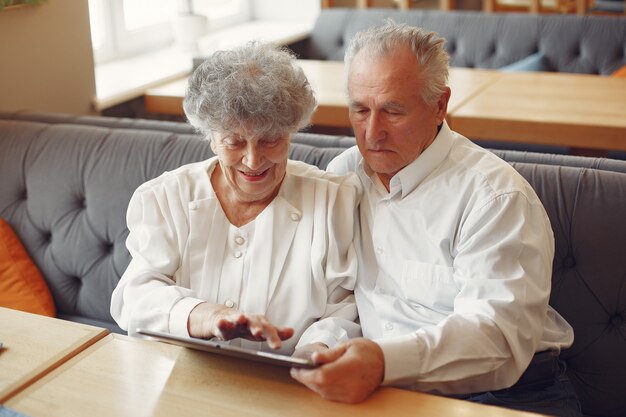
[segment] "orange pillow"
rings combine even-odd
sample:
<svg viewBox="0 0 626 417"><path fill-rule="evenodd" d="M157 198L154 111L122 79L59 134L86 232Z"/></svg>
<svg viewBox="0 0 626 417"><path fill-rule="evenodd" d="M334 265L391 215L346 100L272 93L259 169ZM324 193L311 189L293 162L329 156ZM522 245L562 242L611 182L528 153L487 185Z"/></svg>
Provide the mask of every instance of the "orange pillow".
<svg viewBox="0 0 626 417"><path fill-rule="evenodd" d="M626 65L624 66L612 73L612 76L621 77L626 77Z"/></svg>
<svg viewBox="0 0 626 417"><path fill-rule="evenodd" d="M21 242L8 223L0 218L0 306L32 313L54 317L56 312L54 301L41 273L32 261Z"/></svg>

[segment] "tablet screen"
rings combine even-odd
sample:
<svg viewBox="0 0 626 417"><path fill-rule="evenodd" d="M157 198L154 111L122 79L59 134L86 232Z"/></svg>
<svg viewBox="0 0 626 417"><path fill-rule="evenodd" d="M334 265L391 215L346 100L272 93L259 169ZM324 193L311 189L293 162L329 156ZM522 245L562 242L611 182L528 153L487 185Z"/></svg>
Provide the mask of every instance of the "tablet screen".
<svg viewBox="0 0 626 417"><path fill-rule="evenodd" d="M188 337L172 335L167 333L149 330L139 328L136 333L146 336L168 343L190 348L209 352L219 354L247 359L270 364L301 368L313 368L317 365L306 359L293 357L271 352L259 351L233 346L226 343Z"/></svg>

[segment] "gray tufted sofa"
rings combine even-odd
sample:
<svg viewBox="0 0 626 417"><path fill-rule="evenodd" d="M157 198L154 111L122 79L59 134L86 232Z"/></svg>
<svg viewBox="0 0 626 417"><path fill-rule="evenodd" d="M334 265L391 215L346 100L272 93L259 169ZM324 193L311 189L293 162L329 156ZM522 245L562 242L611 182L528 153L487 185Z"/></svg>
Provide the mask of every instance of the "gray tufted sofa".
<svg viewBox="0 0 626 417"><path fill-rule="evenodd" d="M212 156L208 143L200 139L189 126L181 123L35 113L0 114L0 215L11 224L45 277L53 294L60 318L99 325L121 333L108 314L111 293L130 260L125 245L126 236L125 213L132 192L140 184L180 165ZM626 263L624 257L626 246L626 165L624 161L506 151L495 151L528 179L542 200L550 217L556 240L551 303L574 327L576 334L575 345L563 354L587 415L619 417L626 416L626 308ZM293 159L300 159L324 168L333 157L355 143L353 138L302 133L295 135L290 152Z"/></svg>
<svg viewBox="0 0 626 417"><path fill-rule="evenodd" d="M380 24L387 18L436 32L447 40L446 48L450 55L452 66L500 69L507 70L532 70L609 75L626 64L626 17L605 16L547 15L535 15L527 13L486 13L465 11L442 12L430 10L358 9L331 8L322 10L315 24L303 57L311 59L332 60L343 60L346 45L357 32L367 27Z"/></svg>

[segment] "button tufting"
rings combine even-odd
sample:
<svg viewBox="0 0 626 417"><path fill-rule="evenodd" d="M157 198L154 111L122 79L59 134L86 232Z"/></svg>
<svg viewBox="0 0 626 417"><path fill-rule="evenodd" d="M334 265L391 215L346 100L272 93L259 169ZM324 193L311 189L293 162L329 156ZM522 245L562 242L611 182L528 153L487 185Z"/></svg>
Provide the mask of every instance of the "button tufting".
<svg viewBox="0 0 626 417"><path fill-rule="evenodd" d="M297 221L300 220L300 215L297 213L292 213L290 216L293 221Z"/></svg>
<svg viewBox="0 0 626 417"><path fill-rule="evenodd" d="M26 189L25 188L21 194L21 198L22 200L26 200L28 198L28 194Z"/></svg>
<svg viewBox="0 0 626 417"><path fill-rule="evenodd" d="M563 260L563 264L565 268L570 269L574 267L575 267L576 263L574 258L570 256L568 256Z"/></svg>
<svg viewBox="0 0 626 417"><path fill-rule="evenodd" d="M624 322L624 318L619 314L614 314L610 319L610 324L615 327L620 327L622 326Z"/></svg>

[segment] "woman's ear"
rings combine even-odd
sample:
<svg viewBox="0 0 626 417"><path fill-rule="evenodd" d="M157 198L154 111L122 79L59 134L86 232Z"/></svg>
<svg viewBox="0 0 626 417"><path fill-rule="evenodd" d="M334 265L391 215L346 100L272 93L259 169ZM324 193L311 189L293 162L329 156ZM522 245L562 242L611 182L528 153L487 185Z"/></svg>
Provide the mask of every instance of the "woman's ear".
<svg viewBox="0 0 626 417"><path fill-rule="evenodd" d="M208 140L210 144L211 149L215 155L217 153L216 150L216 146L214 138L215 137L211 134L210 133L207 137Z"/></svg>

